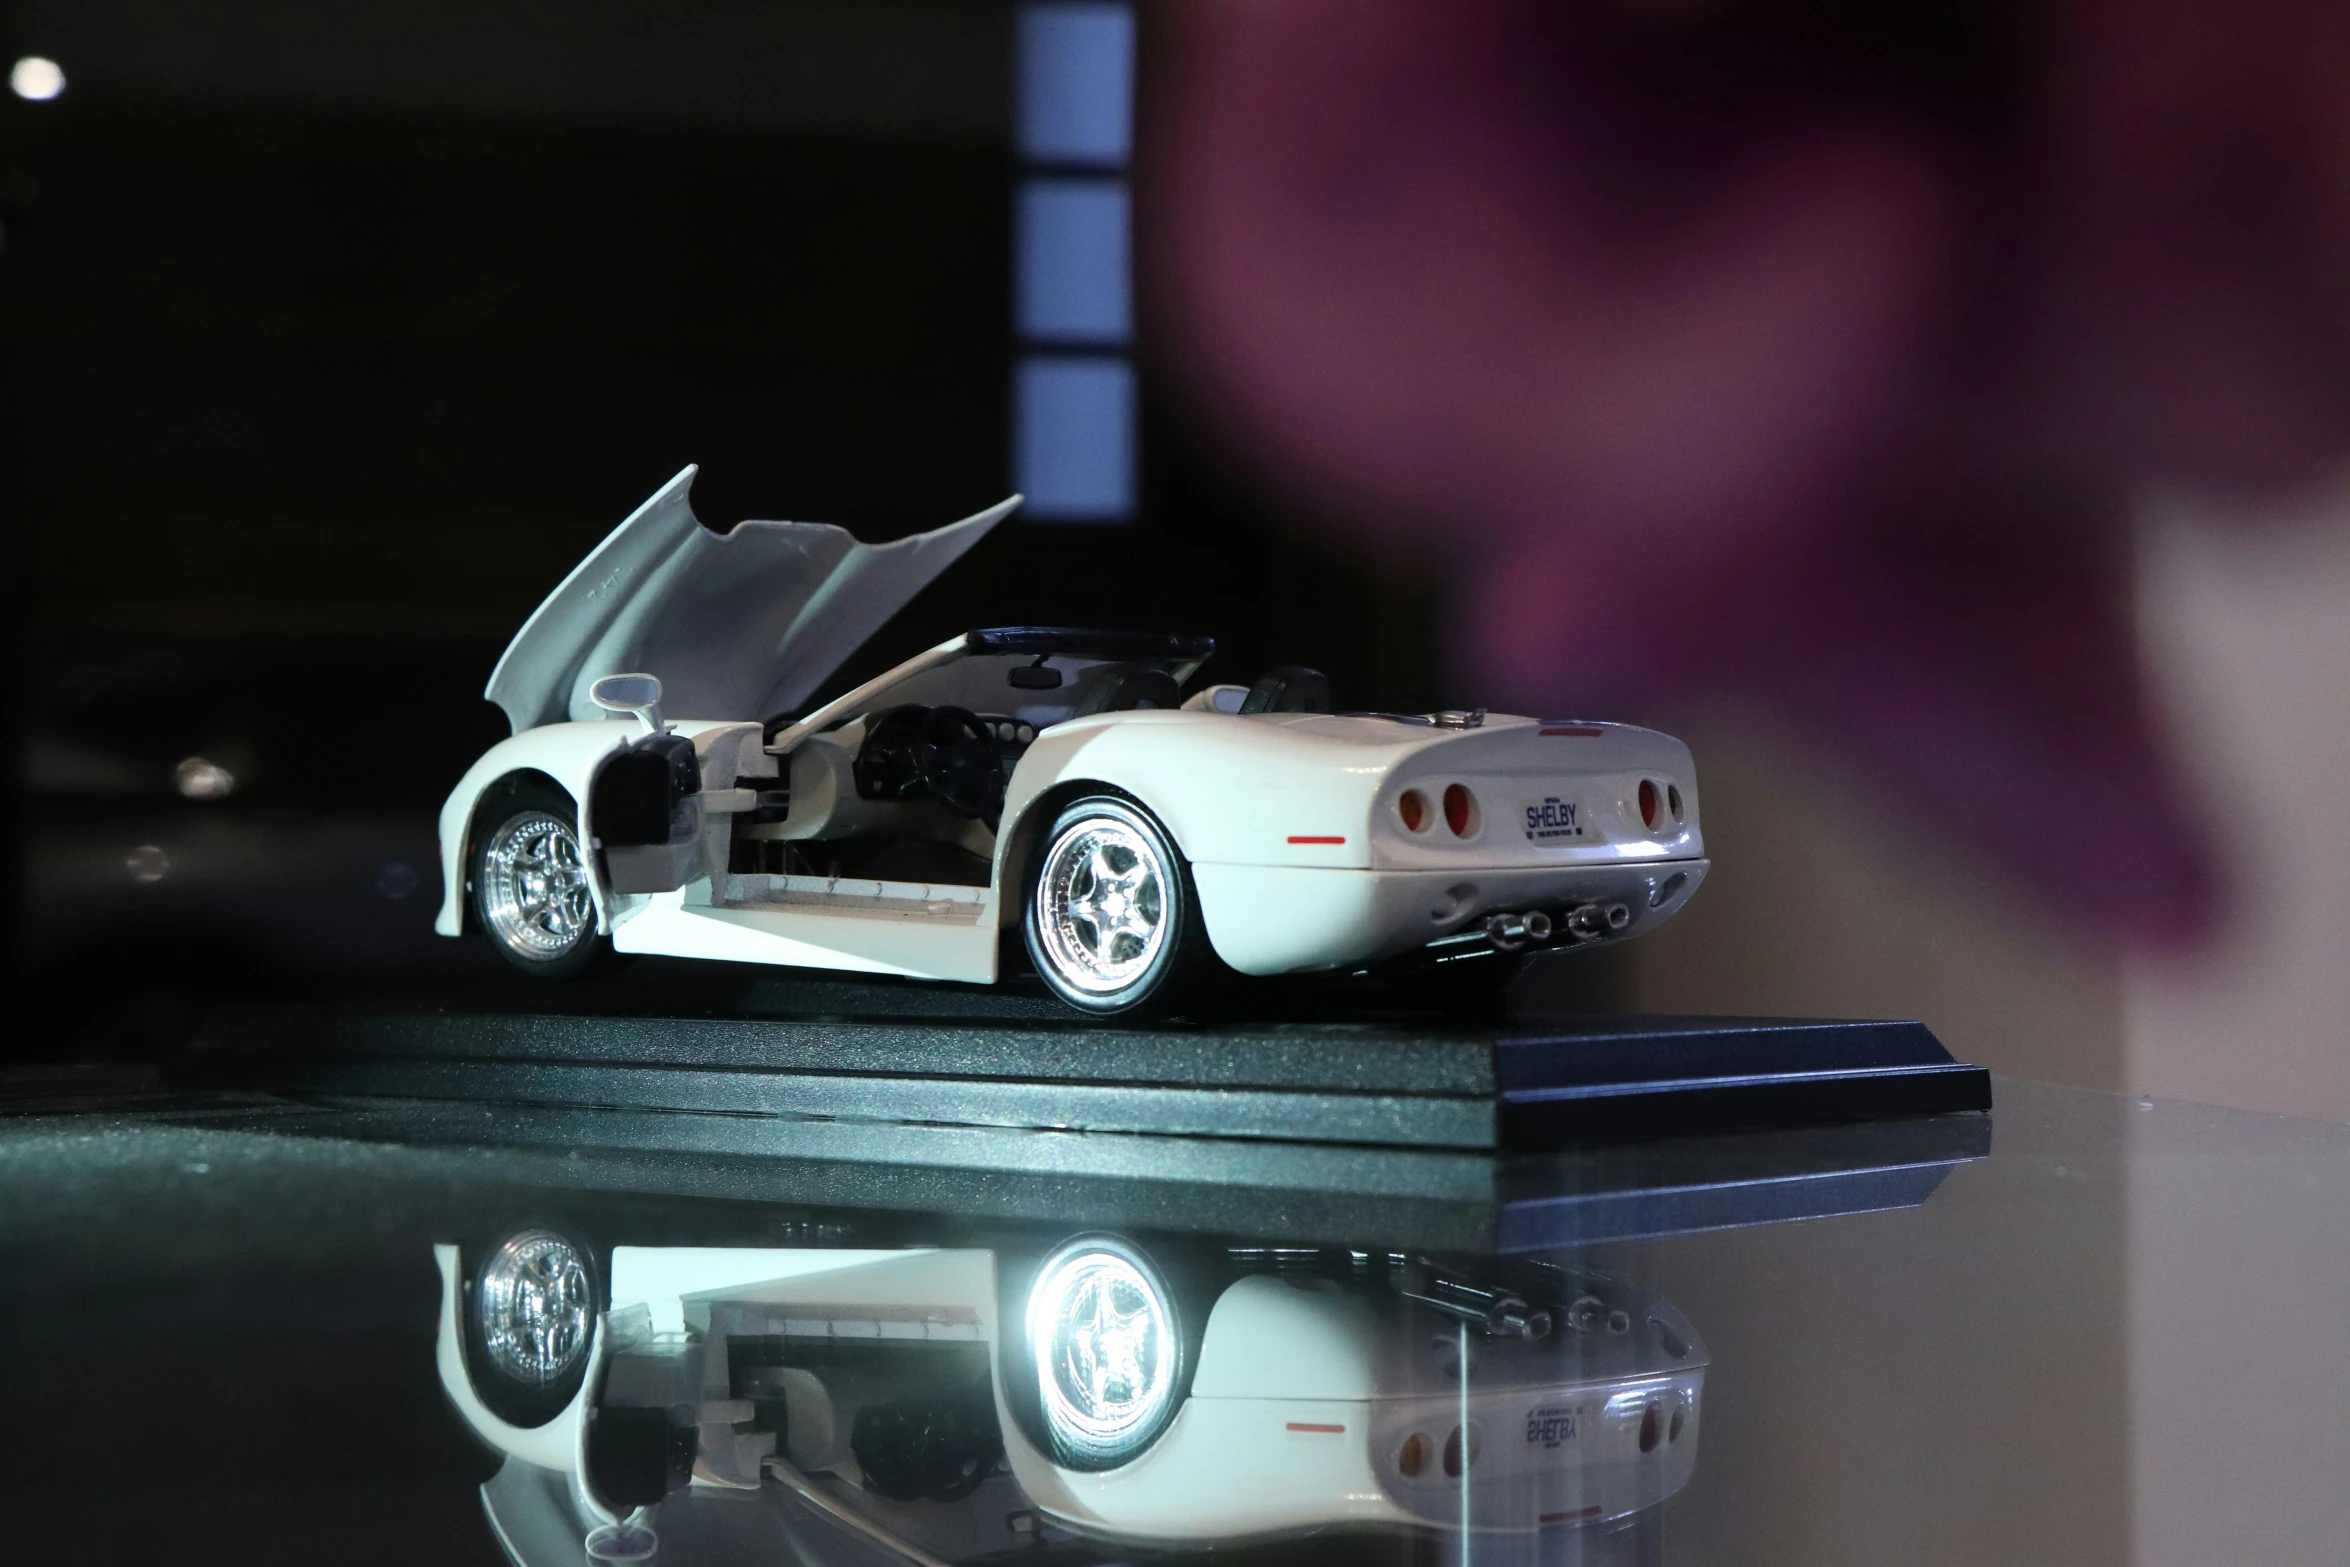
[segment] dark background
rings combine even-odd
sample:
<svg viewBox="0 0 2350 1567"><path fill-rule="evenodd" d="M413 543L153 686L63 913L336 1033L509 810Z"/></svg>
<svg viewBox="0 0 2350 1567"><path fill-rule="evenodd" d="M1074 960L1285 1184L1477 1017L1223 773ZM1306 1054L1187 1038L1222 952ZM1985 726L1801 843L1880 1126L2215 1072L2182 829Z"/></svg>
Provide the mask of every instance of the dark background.
<svg viewBox="0 0 2350 1567"><path fill-rule="evenodd" d="M236 0L199 7L52 0L6 11L0 48L58 59L69 89L46 104L0 98L0 456L14 648L11 959L40 1028L19 1032L17 1051L138 1051L170 1039L204 995L481 971L476 954L431 936L433 819L447 787L505 725L479 692L508 635L583 553L683 464L700 463L695 509L721 530L748 516L834 521L874 540L943 525L1007 494L1011 336L1011 8L987 3L390 4ZM874 640L843 679L973 625L1044 622L1207 630L1221 645L1206 677L1245 680L1277 661L1325 668L1346 706L1423 708L1453 699L1434 660L1437 581L1310 541L1206 451L1158 376L1144 316L1140 515L1119 526L1009 522ZM224 799L182 799L173 769L193 756L227 767L237 785Z"/></svg>

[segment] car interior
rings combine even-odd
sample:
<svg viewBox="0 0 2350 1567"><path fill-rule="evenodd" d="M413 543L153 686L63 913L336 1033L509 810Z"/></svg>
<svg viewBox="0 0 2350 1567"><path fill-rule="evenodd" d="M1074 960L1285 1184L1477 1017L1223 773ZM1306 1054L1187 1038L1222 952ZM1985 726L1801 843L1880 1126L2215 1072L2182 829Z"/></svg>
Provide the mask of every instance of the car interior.
<svg viewBox="0 0 2350 1567"><path fill-rule="evenodd" d="M759 806L733 819L727 866L734 875L803 876L982 887L990 880L997 822L1011 770L1040 733L1070 719L1106 712L1193 707L1229 712L1329 710L1328 682L1317 671L1275 668L1251 687L1211 686L1186 703L1181 686L1214 646L1206 638L1163 638L1129 634L1021 630L973 633L975 646L963 656L913 672L858 711L803 739L784 757L773 785L761 781ZM780 716L765 727L770 739L791 720Z"/></svg>
<svg viewBox="0 0 2350 1567"><path fill-rule="evenodd" d="M782 761L788 774L781 789L763 790L759 809L736 819L728 867L738 874L799 875L982 886L990 879L996 823L1011 770L1040 732L1078 716L1181 705L1181 680L1200 660L1179 654L1155 661L1106 657L1094 652L1024 648L1018 651L981 651L915 672L892 686L869 707L804 738Z"/></svg>
<svg viewBox="0 0 2350 1567"><path fill-rule="evenodd" d="M724 835L724 861L730 878L806 877L978 888L990 882L998 821L1011 771L1041 732L1076 718L1108 712L1183 708L1234 713L1329 711L1329 682L1314 670L1287 666L1270 670L1251 687L1209 686L1186 700L1182 686L1214 648L1207 638L1017 628L971 634L971 645L956 656L921 667L777 753L771 747L791 716L769 719L749 766L724 783L754 791L755 803L706 824ZM644 737L605 765L595 786L590 813L615 891L651 891L676 887L696 874L694 845L706 828L694 799L703 785L690 743L667 734ZM737 890L754 903L779 889L753 882Z"/></svg>

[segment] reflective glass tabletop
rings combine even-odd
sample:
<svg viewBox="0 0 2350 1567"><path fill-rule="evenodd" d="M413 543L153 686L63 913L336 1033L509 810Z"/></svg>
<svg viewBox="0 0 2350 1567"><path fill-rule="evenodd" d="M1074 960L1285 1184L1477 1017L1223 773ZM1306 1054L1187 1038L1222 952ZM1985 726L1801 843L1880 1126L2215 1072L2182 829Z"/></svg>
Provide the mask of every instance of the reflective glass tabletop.
<svg viewBox="0 0 2350 1567"><path fill-rule="evenodd" d="M779 1131L755 1151L712 1139L700 1118L336 1107L64 1077L20 1092L0 1127L0 1302L7 1458L0 1482L13 1559L819 1563L1102 1562L1215 1551L1220 1560L1775 1563L2341 1562L2350 1525L2350 1128L2002 1081L1990 1120L1681 1142L1512 1163L1356 1154L1334 1166L1259 1147L1183 1162L1147 1138L956 1135L882 1127L863 1148Z"/></svg>

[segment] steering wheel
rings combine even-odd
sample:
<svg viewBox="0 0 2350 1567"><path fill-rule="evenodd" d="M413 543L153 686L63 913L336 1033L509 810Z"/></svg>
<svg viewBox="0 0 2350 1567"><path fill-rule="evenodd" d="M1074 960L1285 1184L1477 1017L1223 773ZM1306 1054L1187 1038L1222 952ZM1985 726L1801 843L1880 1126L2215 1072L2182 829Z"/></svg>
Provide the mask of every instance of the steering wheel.
<svg viewBox="0 0 2350 1567"><path fill-rule="evenodd" d="M902 801L916 797L924 782L916 750L931 710L916 703L892 709L871 722L852 768L859 794L864 798Z"/></svg>
<svg viewBox="0 0 2350 1567"><path fill-rule="evenodd" d="M967 708L942 705L931 708L922 723L913 747L913 759L923 789L953 814L968 818L993 818L1002 808L1006 782L993 729Z"/></svg>

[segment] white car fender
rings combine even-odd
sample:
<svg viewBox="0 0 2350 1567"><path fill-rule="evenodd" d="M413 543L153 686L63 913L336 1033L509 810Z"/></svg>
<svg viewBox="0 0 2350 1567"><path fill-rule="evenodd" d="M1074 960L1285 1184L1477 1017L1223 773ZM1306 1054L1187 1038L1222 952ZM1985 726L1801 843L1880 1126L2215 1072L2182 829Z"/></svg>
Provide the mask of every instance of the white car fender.
<svg viewBox="0 0 2350 1567"><path fill-rule="evenodd" d="M1431 1523L1523 1532L1624 1516L1680 1491L1693 1473L1705 1356L1677 1312L1658 1303L1643 1311L1668 1318L1696 1352L1675 1366L1552 1382L1508 1379L1477 1390L1412 1364L1425 1341L1382 1326L1360 1297L1318 1279L1255 1275L1237 1280L1211 1308L1189 1396L1156 1443L1128 1465L1098 1473L1063 1469L1032 1448L1006 1419L1007 1456L1018 1482L1042 1510L1082 1529L1159 1543L1228 1541L1347 1522ZM1446 1431L1464 1426L1484 1439L1483 1481L1464 1498L1459 1471L1446 1472L1441 1455ZM1664 1440L1641 1443L1641 1415L1648 1406L1681 1409ZM1398 1456L1416 1433L1427 1467L1406 1473ZM1555 1413L1570 1433L1560 1441L1530 1423Z"/></svg>
<svg viewBox="0 0 2350 1567"><path fill-rule="evenodd" d="M494 783L516 772L533 771L544 774L571 796L580 814L577 827L582 845L590 841L586 816L589 786L600 761L644 732L636 723L624 721L556 723L526 730L494 745L464 774L443 805L438 822L439 852L445 890L434 930L450 937L461 933L469 832L481 797ZM607 900L600 878L590 874L600 932L609 928Z"/></svg>
<svg viewBox="0 0 2350 1567"><path fill-rule="evenodd" d="M1074 719L1042 733L1023 757L1006 792L1005 820L1019 820L1036 797L1073 779L1105 783L1137 798L1164 823L1189 861L1364 868L1370 864L1367 837L1371 802L1396 759L1397 750L1292 731L1277 719L1174 710L1145 710Z"/></svg>
<svg viewBox="0 0 2350 1567"><path fill-rule="evenodd" d="M1423 728L1374 717L1141 710L1074 719L1043 732L1023 757L1007 790L1005 819L1015 820L1040 794L1075 779L1105 782L1138 798L1168 827L1186 858L1197 864L1326 869L1488 869L1704 856L1688 747L1668 736L1626 726L1555 726L1504 716L1476 729ZM1605 795L1627 792L1649 773L1670 779L1682 794L1686 821L1644 843L1626 800L1592 798L1621 819L1603 843L1547 846L1532 855L1498 823L1465 843L1415 844L1394 823L1390 789L1467 777L1487 789L1514 782L1521 791L1550 778L1576 781Z"/></svg>
<svg viewBox="0 0 2350 1567"><path fill-rule="evenodd" d="M554 1418L536 1427L516 1427L489 1410L474 1389L462 1348L460 1318L460 1254L458 1246L442 1243L432 1249L443 1282L435 1361L444 1389L466 1423L483 1440L508 1457L561 1476L581 1514L605 1523L614 1521L613 1514L596 1499L586 1485L587 1414L607 1347L604 1324L599 1320L589 1352L588 1368L577 1396Z"/></svg>
<svg viewBox="0 0 2350 1567"><path fill-rule="evenodd" d="M462 777L445 802L438 819L439 856L444 882L443 900L433 928L444 937L462 933L468 836L482 795L496 782L520 771L545 774L572 797L579 813L576 826L582 845L593 845L587 814L592 783L604 760L646 733L633 718L550 724L526 730L492 746ZM600 932L609 932L612 917L611 898L593 854L589 855L589 879ZM751 727L734 721L690 720L672 722L669 729L699 742L720 731Z"/></svg>
<svg viewBox="0 0 2350 1567"><path fill-rule="evenodd" d="M1454 932L1489 908L1624 899L1645 930L1650 908L1674 907L1705 873L1687 748L1670 737L1624 726L1558 725L1504 716L1476 729L1427 728L1376 717L1143 710L1078 718L1044 731L1021 759L1008 788L997 876L1003 918L1018 918L1023 876L1051 823L1050 804L1081 782L1101 783L1136 798L1164 824L1190 866L1209 938L1222 961L1244 974L1272 975L1374 960ZM1450 779L1471 779L1499 810L1522 807L1526 795L1572 783L1598 835L1588 841L1538 845L1500 820L1442 841L1414 842L1397 819L1395 797L1407 785L1441 792ZM1672 779L1685 819L1646 833L1628 804L1641 776ZM1660 903L1648 867L1670 861L1683 867L1682 877Z"/></svg>
<svg viewBox="0 0 2350 1567"><path fill-rule="evenodd" d="M1016 1477L1039 1507L1070 1522L1116 1535L1187 1541L1239 1537L1344 1521L1399 1521L1408 1516L1386 1493L1374 1469L1368 1436L1383 1350L1380 1327L1362 1300L1339 1290L1310 1291L1277 1276L1259 1275L1235 1280L1210 1309L1189 1396L1157 1443L1130 1464L1102 1472L1065 1470L1034 1450L1007 1419L1007 1453ZM1217 1497L1212 1512L1200 1505L1206 1495Z"/></svg>

